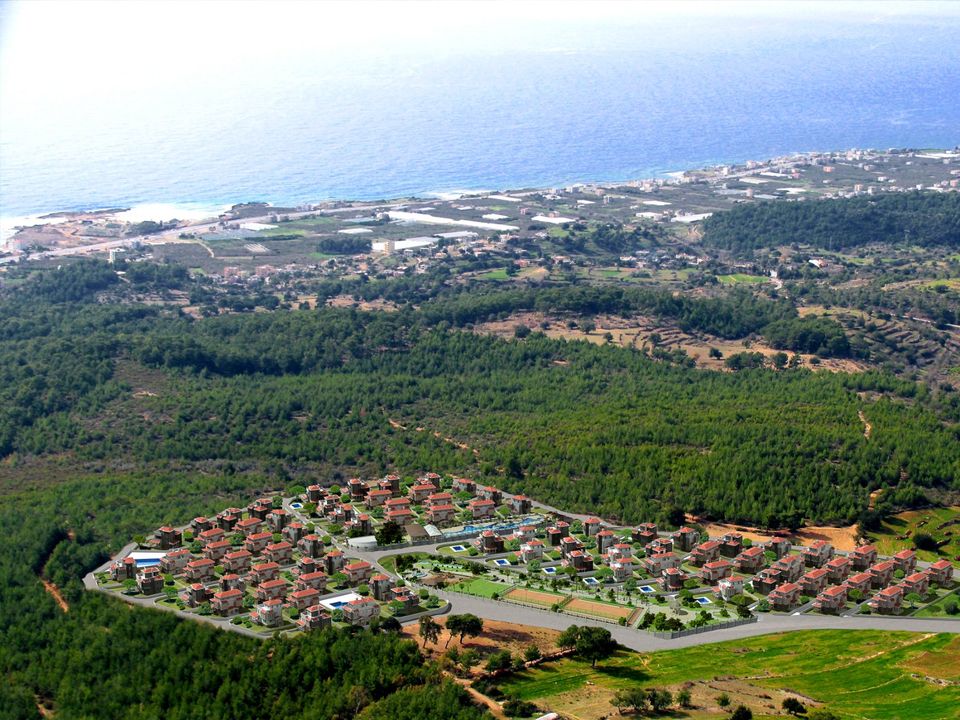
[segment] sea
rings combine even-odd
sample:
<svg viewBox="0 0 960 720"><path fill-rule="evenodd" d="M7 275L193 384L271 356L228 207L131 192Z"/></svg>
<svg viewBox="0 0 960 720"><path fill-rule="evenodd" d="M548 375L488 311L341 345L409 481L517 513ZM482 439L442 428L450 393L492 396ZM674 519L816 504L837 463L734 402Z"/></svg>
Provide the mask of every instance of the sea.
<svg viewBox="0 0 960 720"><path fill-rule="evenodd" d="M374 199L657 177L680 170L814 150L903 147L950 148L960 143L960 13L871 16L871 3L859 3L863 12L825 19L796 13L787 18L661 18L655 22L530 23L512 26L508 4L493 4L503 16L497 32L441 44L409 43L396 51L362 44L329 54L320 47L242 61L213 77L202 71L173 85L122 76L88 78L90 91L42 103L17 103L8 96L0 110L0 210L5 228L49 212L128 207L135 217L201 215L235 202L264 201L287 207L329 199Z"/></svg>

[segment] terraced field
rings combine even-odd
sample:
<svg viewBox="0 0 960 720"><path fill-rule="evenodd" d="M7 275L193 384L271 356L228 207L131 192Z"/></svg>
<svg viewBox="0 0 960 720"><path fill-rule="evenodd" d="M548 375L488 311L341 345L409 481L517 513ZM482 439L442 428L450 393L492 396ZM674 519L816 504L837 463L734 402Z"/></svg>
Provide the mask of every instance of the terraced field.
<svg viewBox="0 0 960 720"><path fill-rule="evenodd" d="M890 555L904 548L914 548L912 539L917 532L927 533L939 542L945 542L938 551L917 550L919 559L926 561L933 561L943 558L953 560L960 556L960 507L948 507L902 512L883 521L882 531L869 534L881 555Z"/></svg>
<svg viewBox="0 0 960 720"><path fill-rule="evenodd" d="M688 687L695 707L688 712L688 717L719 718L730 716L715 700L723 692L736 704L748 705L756 718L779 716L780 703L787 696L797 697L809 707L826 705L843 719L925 720L959 718L960 710L960 638L950 634L931 635L880 631L822 631L789 633L648 654L621 652L592 671L588 662L566 659L524 671L501 683L502 689L576 720L593 720L616 713L609 701L619 688L664 686L672 691Z"/></svg>

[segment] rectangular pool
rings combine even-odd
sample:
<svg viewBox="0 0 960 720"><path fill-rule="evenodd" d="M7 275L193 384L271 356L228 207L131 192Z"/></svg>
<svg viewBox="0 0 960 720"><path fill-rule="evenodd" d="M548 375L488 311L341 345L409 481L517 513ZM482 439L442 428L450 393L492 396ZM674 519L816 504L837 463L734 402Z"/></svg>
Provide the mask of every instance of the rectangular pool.
<svg viewBox="0 0 960 720"><path fill-rule="evenodd" d="M594 577L586 577L582 579L584 583L591 586L595 586L600 584L598 580Z"/></svg>
<svg viewBox="0 0 960 720"><path fill-rule="evenodd" d="M552 575L556 574L556 568L554 567L547 567L542 569L543 573L545 574Z"/></svg>
<svg viewBox="0 0 960 720"><path fill-rule="evenodd" d="M502 559L497 559L493 561L494 564L501 567L507 566L511 565L507 559L501 558Z"/></svg>
<svg viewBox="0 0 960 720"><path fill-rule="evenodd" d="M711 604L711 600L709 598L700 596L702 597L700 597L694 598L695 602L696 602L701 605L704 605Z"/></svg>
<svg viewBox="0 0 960 720"><path fill-rule="evenodd" d="M646 594L651 594L655 592L654 588L650 586L646 585L639 587L640 592Z"/></svg>
<svg viewBox="0 0 960 720"><path fill-rule="evenodd" d="M450 550L457 553L466 551L466 547L462 545L455 545L450 547Z"/></svg>

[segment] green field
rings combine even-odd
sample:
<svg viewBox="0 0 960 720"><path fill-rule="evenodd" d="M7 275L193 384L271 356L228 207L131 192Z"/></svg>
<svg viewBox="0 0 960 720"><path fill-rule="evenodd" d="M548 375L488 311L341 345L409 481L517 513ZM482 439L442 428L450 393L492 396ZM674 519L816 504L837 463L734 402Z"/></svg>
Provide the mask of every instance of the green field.
<svg viewBox="0 0 960 720"><path fill-rule="evenodd" d="M689 681L695 707L688 716L707 718L729 717L713 700L721 691L727 693L735 704L744 703L754 711L754 717L774 717L787 692L805 697L806 705L825 704L842 718L883 718L887 720L919 720L960 717L960 686L947 684L960 680L960 636L950 634L928 635L900 632L862 631L824 631L781 634L684 649L642 654L623 651L592 670L588 662L567 659L525 671L501 683L503 690L575 719L590 720L616 713L609 701L616 690L631 687L665 687L673 691Z"/></svg>
<svg viewBox="0 0 960 720"><path fill-rule="evenodd" d="M746 284L759 284L767 281L767 277L740 273L716 276L719 282L725 285Z"/></svg>
<svg viewBox="0 0 960 720"><path fill-rule="evenodd" d="M954 591L915 613L914 617L925 617L948 618L952 617L956 619L960 628L960 615L951 616L946 613L945 606L948 599L952 599L960 605L960 593Z"/></svg>
<svg viewBox="0 0 960 720"><path fill-rule="evenodd" d="M911 539L917 531L933 536L937 541L950 540L948 544L941 547L939 553L921 550L917 551L918 559L926 561L932 561L942 558L951 559L960 554L960 523L939 529L943 524L960 518L960 506L903 512L893 516L883 521L883 530L869 534L881 555L890 555L901 549L914 547Z"/></svg>
<svg viewBox="0 0 960 720"><path fill-rule="evenodd" d="M483 280L504 281L508 280L509 276L507 274L506 268L498 268L490 270L478 274L476 277Z"/></svg>
<svg viewBox="0 0 960 720"><path fill-rule="evenodd" d="M449 589L454 591L461 592L486 598L490 598L495 594L501 595L513 586L495 582L481 578L477 578L453 585Z"/></svg>

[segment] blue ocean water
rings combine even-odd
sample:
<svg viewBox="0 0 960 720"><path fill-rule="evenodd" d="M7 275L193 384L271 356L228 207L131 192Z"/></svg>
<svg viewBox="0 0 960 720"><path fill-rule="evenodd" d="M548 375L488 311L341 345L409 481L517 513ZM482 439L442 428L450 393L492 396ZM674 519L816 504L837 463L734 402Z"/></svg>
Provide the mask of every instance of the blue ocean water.
<svg viewBox="0 0 960 720"><path fill-rule="evenodd" d="M546 186L575 181L641 178L714 163L760 159L796 151L870 147L953 147L960 139L960 16L935 18L849 18L841 22L778 20L685 21L684 27L626 23L513 29L490 47L465 42L463 50L418 47L391 54L359 51L336 56L299 52L236 70L231 83L199 73L193 82L167 88L112 87L110 77L90 78L91 86L110 89L53 114L22 107L0 109L0 212L5 218L61 210L163 203L201 207L256 200L294 204L332 198L372 199L458 190Z"/></svg>

